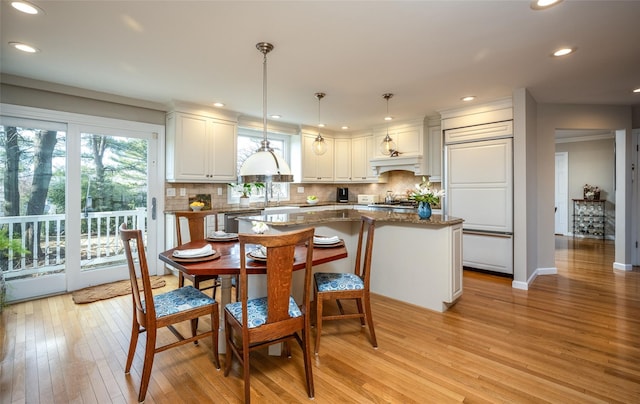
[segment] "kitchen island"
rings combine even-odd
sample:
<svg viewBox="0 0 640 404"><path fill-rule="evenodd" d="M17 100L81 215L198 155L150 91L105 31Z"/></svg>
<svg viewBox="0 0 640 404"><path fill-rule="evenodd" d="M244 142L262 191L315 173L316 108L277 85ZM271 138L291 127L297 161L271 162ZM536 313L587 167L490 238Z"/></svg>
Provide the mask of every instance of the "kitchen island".
<svg viewBox="0 0 640 404"><path fill-rule="evenodd" d="M302 212L260 215L239 218L239 232L251 232L252 221L265 222L270 228L269 233L285 232L307 227L316 227L315 235L330 236L338 236L343 239L350 254L348 258L323 265L313 270L324 272L340 272L353 271L361 214L376 218L376 227L372 259L371 292L436 311L443 312L462 295L462 225L463 219L433 214L430 219L422 220L414 213L398 213L344 209L315 212Z"/></svg>

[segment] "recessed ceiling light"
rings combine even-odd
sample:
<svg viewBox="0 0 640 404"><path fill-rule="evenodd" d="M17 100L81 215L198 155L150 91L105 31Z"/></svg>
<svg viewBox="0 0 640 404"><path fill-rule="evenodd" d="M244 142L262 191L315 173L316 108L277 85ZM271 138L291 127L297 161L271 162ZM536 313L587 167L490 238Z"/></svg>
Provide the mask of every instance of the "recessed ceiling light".
<svg viewBox="0 0 640 404"><path fill-rule="evenodd" d="M35 53L40 51L36 48L26 44L18 42L9 42L9 45L21 51L28 53Z"/></svg>
<svg viewBox="0 0 640 404"><path fill-rule="evenodd" d="M475 100L476 97L474 96L466 96L461 98L462 101L467 102Z"/></svg>
<svg viewBox="0 0 640 404"><path fill-rule="evenodd" d="M535 10L543 10L558 4L563 1L561 0L532 0L530 4L530 7Z"/></svg>
<svg viewBox="0 0 640 404"><path fill-rule="evenodd" d="M632 91L635 93L640 93L640 87L635 89Z"/></svg>
<svg viewBox="0 0 640 404"><path fill-rule="evenodd" d="M213 103L213 106L218 107L224 107L225 105L225 104L220 102L217 102Z"/></svg>
<svg viewBox="0 0 640 404"><path fill-rule="evenodd" d="M341 127L342 130L346 130L349 129L349 126L345 126L347 125Z"/></svg>
<svg viewBox="0 0 640 404"><path fill-rule="evenodd" d="M279 119L283 116L276 114L274 114L270 116L271 118L275 119Z"/></svg>
<svg viewBox="0 0 640 404"><path fill-rule="evenodd" d="M393 117L389 116L387 116L383 119L386 121L389 121L393 120Z"/></svg>
<svg viewBox="0 0 640 404"><path fill-rule="evenodd" d="M553 52L552 56L558 57L565 56L574 53L577 49L576 47L572 48L564 47L566 48L561 48Z"/></svg>
<svg viewBox="0 0 640 404"><path fill-rule="evenodd" d="M24 13L29 14L35 15L36 14L43 13L42 9L28 2L24 1L13 1L11 4L14 8Z"/></svg>
<svg viewBox="0 0 640 404"><path fill-rule="evenodd" d="M326 124L320 123L319 122L318 127L324 128L326 126L324 125Z"/></svg>

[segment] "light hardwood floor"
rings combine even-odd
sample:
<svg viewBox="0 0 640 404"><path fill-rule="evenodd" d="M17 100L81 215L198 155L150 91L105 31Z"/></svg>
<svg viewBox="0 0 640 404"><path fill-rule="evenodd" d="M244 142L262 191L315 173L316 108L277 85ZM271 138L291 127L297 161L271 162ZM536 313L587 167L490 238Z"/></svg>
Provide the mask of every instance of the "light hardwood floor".
<svg viewBox="0 0 640 404"><path fill-rule="evenodd" d="M321 353L314 359L315 403L437 403L463 402L640 403L640 270L613 272L613 243L557 237L556 261L559 274L538 277L528 291L511 289L511 280L465 271L463 298L447 313L431 312L374 295L373 311L379 348L374 351L358 321L327 322L323 329ZM130 328L130 296L124 296L86 305L75 305L68 294L12 305L4 310L1 354L0 403L135 403L141 370L143 338L130 376L123 373ZM156 355L146 403L240 403L243 387L237 362L227 379L211 362L210 342L206 341L199 346L187 345ZM305 393L302 359L297 345L292 344L293 358L271 357L261 352L252 353L251 374L252 400L259 403L310 402ZM168 277L169 287L176 287L176 278ZM158 338L173 337L166 330Z"/></svg>

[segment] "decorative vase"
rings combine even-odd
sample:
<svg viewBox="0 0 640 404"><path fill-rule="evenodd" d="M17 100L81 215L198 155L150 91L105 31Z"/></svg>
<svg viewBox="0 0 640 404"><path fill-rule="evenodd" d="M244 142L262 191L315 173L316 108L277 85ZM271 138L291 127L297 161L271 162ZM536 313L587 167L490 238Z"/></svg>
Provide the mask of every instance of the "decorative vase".
<svg viewBox="0 0 640 404"><path fill-rule="evenodd" d="M418 214L421 220L422 219L426 219L430 218L432 214L432 210L430 204L427 202L419 202L418 209Z"/></svg>

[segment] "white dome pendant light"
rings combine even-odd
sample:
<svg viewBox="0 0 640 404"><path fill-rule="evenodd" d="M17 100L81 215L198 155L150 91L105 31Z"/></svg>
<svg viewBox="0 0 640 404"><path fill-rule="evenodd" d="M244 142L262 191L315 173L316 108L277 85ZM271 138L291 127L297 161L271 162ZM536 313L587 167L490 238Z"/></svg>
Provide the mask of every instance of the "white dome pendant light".
<svg viewBox="0 0 640 404"><path fill-rule="evenodd" d="M320 129L318 129L318 134L314 141L312 145L312 150L315 155L322 155L326 153L327 149L327 145L325 141L320 132ZM318 100L318 128L325 127L321 122L320 117L320 103L321 99L325 97L325 93L319 92L321 93L315 93L315 96Z"/></svg>
<svg viewBox="0 0 640 404"><path fill-rule="evenodd" d="M387 108L387 115L384 117L387 122L387 132L385 137L381 143L379 149L382 154L388 156L397 156L396 149L396 145L392 138L389 135L389 126L388 121L393 120L389 114L389 99L393 97L393 93L385 93L382 97L386 100Z"/></svg>
<svg viewBox="0 0 640 404"><path fill-rule="evenodd" d="M267 138L267 54L275 47L271 44L266 42L261 42L256 44L256 48L263 54L263 139L261 143L261 147L244 161L240 169L240 182L245 184L258 182L267 184L266 190L270 189L268 184L272 182L293 182L293 176L287 163L269 147L269 142Z"/></svg>

